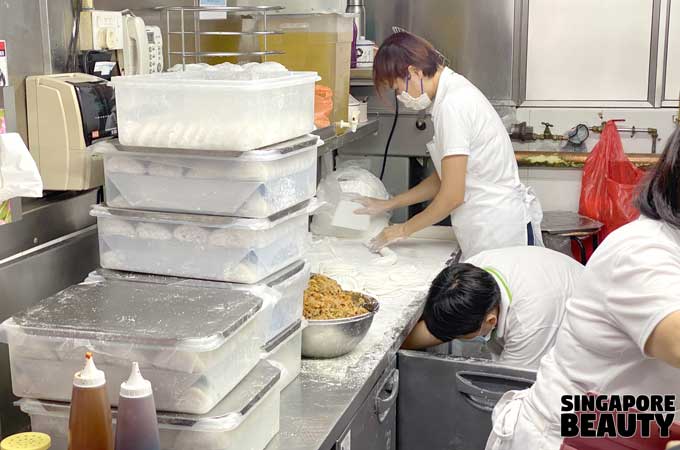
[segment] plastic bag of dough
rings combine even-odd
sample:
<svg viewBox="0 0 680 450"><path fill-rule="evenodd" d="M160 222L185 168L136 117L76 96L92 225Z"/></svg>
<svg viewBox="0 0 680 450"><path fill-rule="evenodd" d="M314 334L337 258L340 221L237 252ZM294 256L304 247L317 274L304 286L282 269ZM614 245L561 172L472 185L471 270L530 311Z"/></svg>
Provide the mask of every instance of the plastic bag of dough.
<svg viewBox="0 0 680 450"><path fill-rule="evenodd" d="M4 201L17 197L41 197L43 188L42 180L35 162L29 152L22 139L18 133L0 134L0 202Z"/></svg>
<svg viewBox="0 0 680 450"><path fill-rule="evenodd" d="M370 224L367 230L354 230L332 226L333 217L341 200L349 200L358 196L364 196L382 199L388 199L389 195L382 181L369 171L359 166L359 162L349 161L336 171L329 174L320 182L317 192L318 201L326 203L314 215L312 220L311 229L314 234L320 235L359 239L365 240L373 237L389 224L390 213L387 213L371 217Z"/></svg>

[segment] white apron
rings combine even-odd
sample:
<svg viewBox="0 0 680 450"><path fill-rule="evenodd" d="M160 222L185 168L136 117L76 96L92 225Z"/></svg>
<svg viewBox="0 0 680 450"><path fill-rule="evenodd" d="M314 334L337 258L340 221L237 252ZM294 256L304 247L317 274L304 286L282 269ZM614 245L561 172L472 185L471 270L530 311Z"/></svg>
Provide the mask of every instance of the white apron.
<svg viewBox="0 0 680 450"><path fill-rule="evenodd" d="M484 450L559 450L563 441L559 435L559 430L551 430L540 416L531 412L524 402L531 390L527 389L522 391L509 391L504 394L495 407L492 414L493 427Z"/></svg>
<svg viewBox="0 0 680 450"><path fill-rule="evenodd" d="M543 246L541 234L542 208L532 189L520 184L514 188L499 185L483 181L467 172L464 203L451 213L451 222L464 260L483 251L509 247L527 245L527 224L532 223L535 245ZM431 156L437 155L434 140L426 145Z"/></svg>

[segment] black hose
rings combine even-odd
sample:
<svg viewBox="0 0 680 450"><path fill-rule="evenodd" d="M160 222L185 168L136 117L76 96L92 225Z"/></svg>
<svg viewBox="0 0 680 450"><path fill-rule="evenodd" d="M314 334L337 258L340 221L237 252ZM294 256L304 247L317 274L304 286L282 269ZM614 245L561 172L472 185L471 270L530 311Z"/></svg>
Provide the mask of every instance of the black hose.
<svg viewBox="0 0 680 450"><path fill-rule="evenodd" d="M395 114L393 122L388 138L385 148L384 153L381 171L380 174L380 179L382 180L384 176L389 149L391 142L396 126L399 114L399 102L397 99L397 95L395 91Z"/></svg>

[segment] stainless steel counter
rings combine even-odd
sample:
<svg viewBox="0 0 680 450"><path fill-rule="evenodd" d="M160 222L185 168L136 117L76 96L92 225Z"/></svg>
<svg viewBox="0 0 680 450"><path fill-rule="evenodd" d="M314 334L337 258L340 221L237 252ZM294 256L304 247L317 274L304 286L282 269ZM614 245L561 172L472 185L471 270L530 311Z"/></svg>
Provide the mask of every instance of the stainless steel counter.
<svg viewBox="0 0 680 450"><path fill-rule="evenodd" d="M426 267L423 271L424 279L415 282L414 290L397 298L376 296L381 303L381 308L366 338L353 353L333 360L304 360L301 374L282 394L280 431L266 450L332 450L339 439L344 436L354 417L367 399L384 372L394 360L396 352L421 315L429 282L444 264L454 247L452 240L410 239L392 247L400 259L409 265L419 261L424 262ZM342 260L361 270L371 257L369 253L361 260L362 252L368 252L360 243L356 242L339 249L335 248L333 252L347 256ZM352 442L352 449L373 448ZM320 256L313 253L310 257L313 266ZM390 268L386 267L385 272L390 273Z"/></svg>

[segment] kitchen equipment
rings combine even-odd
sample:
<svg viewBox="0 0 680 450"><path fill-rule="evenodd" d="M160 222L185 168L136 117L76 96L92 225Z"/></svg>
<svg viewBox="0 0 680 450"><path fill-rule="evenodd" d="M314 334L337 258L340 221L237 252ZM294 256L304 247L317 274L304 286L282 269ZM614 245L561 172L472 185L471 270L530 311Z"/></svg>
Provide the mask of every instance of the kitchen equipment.
<svg viewBox="0 0 680 450"><path fill-rule="evenodd" d="M102 162L93 158L87 147L101 138L116 136L117 132L116 113L116 103L113 88L101 78L79 73L35 76L26 78L26 86L29 138L29 149L39 168L45 190L84 190L103 185L103 173Z"/></svg>
<svg viewBox="0 0 680 450"><path fill-rule="evenodd" d="M374 315L378 312L379 305L377 300L360 293L354 293L356 301L361 301L363 305L369 312L358 316L348 318L327 320L308 320L308 326L302 331L302 355L311 358L334 358L351 352L363 339L367 333L372 323Z"/></svg>
<svg viewBox="0 0 680 450"><path fill-rule="evenodd" d="M398 352L399 382L399 394L397 398L397 428L400 432L397 446L398 450L451 448L451 442L462 443L456 448L479 449L484 448L492 428L491 417L494 406L507 391L528 389L535 382L536 371L514 368L487 361L403 350ZM449 419L456 416L455 422Z"/></svg>
<svg viewBox="0 0 680 450"><path fill-rule="evenodd" d="M314 72L291 72L273 77L254 80L237 80L234 73L216 70L184 72L160 73L130 77L114 77L112 81L115 87L118 111L119 137L121 144L129 146L215 150L247 151L282 142L314 131L314 84L318 77Z"/></svg>
<svg viewBox="0 0 680 450"><path fill-rule="evenodd" d="M244 153L233 152L190 150L163 150L148 148L122 146L115 140L97 143L94 148L95 153L102 155L104 162L106 203L110 206L125 208L204 214L226 215L240 217L265 218L312 198L316 192L317 148L321 142L316 136L309 135L269 147Z"/></svg>
<svg viewBox="0 0 680 450"><path fill-rule="evenodd" d="M302 331L306 325L299 320L287 329L282 331L279 335L269 341L263 348L265 352L263 359L276 364L283 369L279 383L279 388L283 390L298 377L301 370L301 363Z"/></svg>
<svg viewBox="0 0 680 450"><path fill-rule="evenodd" d="M375 42L367 39L362 34L357 41L357 68L371 68L373 65L375 48L376 46Z"/></svg>
<svg viewBox="0 0 680 450"><path fill-rule="evenodd" d="M118 386L128 378L131 361L138 361L146 379L152 383L156 405L159 410L201 414L208 412L245 377L258 362L270 313L267 306L279 296L269 288L223 286L219 289L178 284L163 284L128 280L102 279L74 285L5 321L2 326L9 349L13 391L16 396L61 401L71 400L71 375L82 367L82 356L87 349L94 354L99 368L107 374L109 400L113 406L118 403Z"/></svg>
<svg viewBox="0 0 680 450"><path fill-rule="evenodd" d="M213 289L226 289L225 295L230 293L232 288L245 289L253 288L255 293L264 286L272 288L279 295L271 304L271 319L266 327L265 336L265 342L270 343L278 338L290 328L299 322L302 314L304 292L308 283L311 267L309 263L302 261L298 261L255 285L246 285L200 280L188 279L158 275L152 275L104 269L99 269L91 273L87 280L97 281L103 279L140 282L165 285L176 285L202 287Z"/></svg>
<svg viewBox="0 0 680 450"><path fill-rule="evenodd" d="M147 49L149 57L148 61L149 65L148 73L162 73L164 67L162 32L159 26L146 26L145 28L147 36L147 40L148 44Z"/></svg>
<svg viewBox="0 0 680 450"><path fill-rule="evenodd" d="M104 268L137 272L240 283L256 283L302 258L309 244L308 219L314 204L305 203L266 219L252 219L156 212L110 208L99 205L93 207L90 214L98 218L100 262Z"/></svg>
<svg viewBox="0 0 680 450"><path fill-rule="evenodd" d="M317 14L284 14L268 17L266 24L260 20L257 28L262 30L266 27L284 33L279 35L268 36L268 45L282 51L283 55L271 55L267 60L279 62L291 70L316 71L321 78L319 84L330 88L333 92L333 109L330 118L332 124L337 124L341 121L349 122L347 108L349 95L350 61L353 30L353 14L319 13ZM260 46L263 47L263 41L260 37Z"/></svg>
<svg viewBox="0 0 680 450"><path fill-rule="evenodd" d="M355 20L359 36L366 36L366 12L364 2L364 0L347 0L347 6L345 12L355 15Z"/></svg>
<svg viewBox="0 0 680 450"><path fill-rule="evenodd" d="M208 413L200 415L190 415L162 412L158 412L158 424L162 450L185 450L190 449L213 450L253 450L264 449L269 441L275 436L279 429L280 389L280 370L265 361L261 361L234 390ZM48 433L52 436L53 445L52 450L67 450L68 446L66 431L70 404L29 399L20 399L17 404L23 412L30 416L32 429ZM112 412L115 426L117 412L114 408Z"/></svg>

